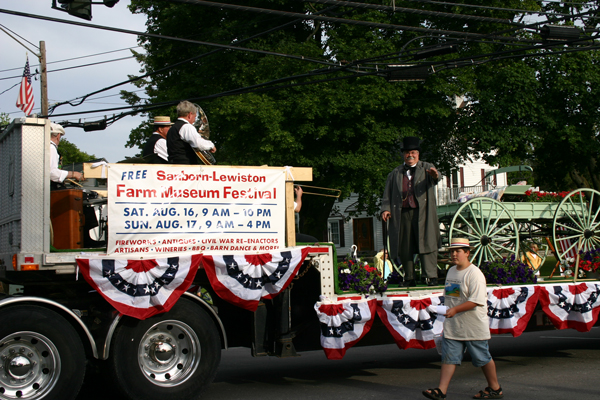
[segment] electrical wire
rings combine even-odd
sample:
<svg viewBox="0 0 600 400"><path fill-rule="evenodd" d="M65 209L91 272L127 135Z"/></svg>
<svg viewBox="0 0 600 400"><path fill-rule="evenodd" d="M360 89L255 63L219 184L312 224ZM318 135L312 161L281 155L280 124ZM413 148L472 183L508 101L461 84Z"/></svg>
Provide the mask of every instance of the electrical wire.
<svg viewBox="0 0 600 400"><path fill-rule="evenodd" d="M89 55L76 57L67 59L49 62L46 63L47 65L64 62L76 60L86 58L117 52L134 49L135 48L140 47L142 46L135 46L131 47L115 50L98 53ZM16 70L20 70L23 68L21 67L16 67L18 68L13 68L2 70L0 70L0 73L5 72ZM32 69L34 67L38 67L41 65L39 64L34 64L36 65L31 65Z"/></svg>
<svg viewBox="0 0 600 400"><path fill-rule="evenodd" d="M53 70L48 70L47 73L56 72L74 69L104 64L113 62L126 60L129 59L134 58L134 56L129 56L125 57L115 59L109 60L108 60L92 63L69 67L62 68ZM18 78L22 78L22 75L17 75L19 76L15 76L0 78L0 81L10 79ZM39 73L35 73L30 75L33 76L31 77L39 75Z"/></svg>
<svg viewBox="0 0 600 400"><path fill-rule="evenodd" d="M504 19L464 14L459 14L426 10L401 7L396 7L349 1L329 0L304 0L305 2L323 4L336 4L342 6L346 6L359 9L373 9L383 11L389 11L406 13L447 18L452 19L459 19L483 22L487 22L512 25L521 27L523 24Z"/></svg>

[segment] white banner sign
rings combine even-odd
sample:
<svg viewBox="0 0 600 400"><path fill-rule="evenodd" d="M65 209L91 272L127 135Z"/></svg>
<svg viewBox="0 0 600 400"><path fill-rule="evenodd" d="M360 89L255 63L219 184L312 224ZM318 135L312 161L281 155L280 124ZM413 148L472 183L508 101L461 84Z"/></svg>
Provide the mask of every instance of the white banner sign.
<svg viewBox="0 0 600 400"><path fill-rule="evenodd" d="M209 166L149 165L110 164L108 178L108 212L109 218L108 253L148 255L189 252L222 253L243 253L273 251L284 247L285 219L285 170L253 168L217 168Z"/></svg>

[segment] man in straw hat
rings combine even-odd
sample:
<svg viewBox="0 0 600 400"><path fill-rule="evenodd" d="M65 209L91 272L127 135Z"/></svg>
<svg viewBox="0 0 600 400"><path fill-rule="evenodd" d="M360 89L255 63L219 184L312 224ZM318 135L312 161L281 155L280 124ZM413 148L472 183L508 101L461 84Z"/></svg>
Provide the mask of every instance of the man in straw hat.
<svg viewBox="0 0 600 400"><path fill-rule="evenodd" d="M148 140L143 149L142 156L149 162L153 164L164 164L168 163L168 154L166 137L168 131L173 124L168 116L156 116L154 119L154 125L155 131L151 137Z"/></svg>
<svg viewBox="0 0 600 400"><path fill-rule="evenodd" d="M439 180L439 174L434 165L419 160L420 152L420 139L416 137L404 137L402 150L405 162L390 173L387 178L385 190L381 203L381 216L384 222L390 220L389 235L389 250L392 261L399 257L405 272L405 286L416 286L414 274L414 255L419 254L422 266L428 279L428 285L433 286L437 285L437 253L440 236L437 212L435 188Z"/></svg>
<svg viewBox="0 0 600 400"><path fill-rule="evenodd" d="M477 399L499 399L503 397L503 393L497 378L496 367L489 351L488 341L490 337L489 322L487 312L487 299L486 280L481 270L470 262L469 257L472 248L467 238L453 238L449 247L451 261L454 265L448 272L446 277L444 302L447 309L443 327L442 354L442 365L439 386L422 392L424 396L430 399L445 399L448 387L457 365L460 365L466 348L469 352L474 366L481 367L487 381L487 387L473 397Z"/></svg>

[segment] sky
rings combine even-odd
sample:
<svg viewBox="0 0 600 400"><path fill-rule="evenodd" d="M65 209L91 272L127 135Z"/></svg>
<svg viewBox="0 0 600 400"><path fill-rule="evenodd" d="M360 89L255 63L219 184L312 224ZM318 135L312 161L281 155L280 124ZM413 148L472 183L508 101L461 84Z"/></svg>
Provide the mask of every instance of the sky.
<svg viewBox="0 0 600 400"><path fill-rule="evenodd" d="M54 72L52 70L131 56L131 52L127 50L62 62L58 61L138 46L137 36L11 15L0 13L0 24L38 47L40 41L45 41L48 74L48 92L49 104L72 99L128 79L128 75L139 75L140 65L132 58L93 66ZM92 6L92 21L74 17L65 12L51 9L52 0L1 0L0 9L17 11L74 21L83 22L138 31L145 31L146 15L134 15L128 10L129 0L120 0L112 9L100 4ZM117 121L102 131L85 132L80 128L66 128L66 138L81 150L113 163L135 155L139 150L125 147L130 131L143 120L140 116L129 116ZM20 82L27 55L32 73L39 69L37 56L30 52L0 29L0 112L9 114L10 120L23 117L25 113L15 106ZM139 90L132 85L125 85L94 96L78 107L63 105L57 108L54 114L58 114L123 106L127 105L118 95L120 90ZM50 118L54 123L68 119L77 121L80 117L92 121L100 119L108 113L94 113L75 116ZM41 94L40 79L32 81L35 101L34 113L40 113ZM37 51L32 45L18 38L30 48ZM137 93L143 97L143 92ZM138 47L137 52L143 51Z"/></svg>

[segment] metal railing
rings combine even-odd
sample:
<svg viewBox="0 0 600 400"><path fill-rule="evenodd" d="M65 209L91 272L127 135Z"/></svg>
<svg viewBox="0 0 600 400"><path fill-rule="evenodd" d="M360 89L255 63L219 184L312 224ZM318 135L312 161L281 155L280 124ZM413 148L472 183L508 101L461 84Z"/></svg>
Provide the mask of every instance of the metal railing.
<svg viewBox="0 0 600 400"><path fill-rule="evenodd" d="M479 193L490 189L489 185L478 185L474 186L457 187L443 188L438 188L437 193L437 205L443 205L455 202L457 201L461 194L472 193Z"/></svg>

